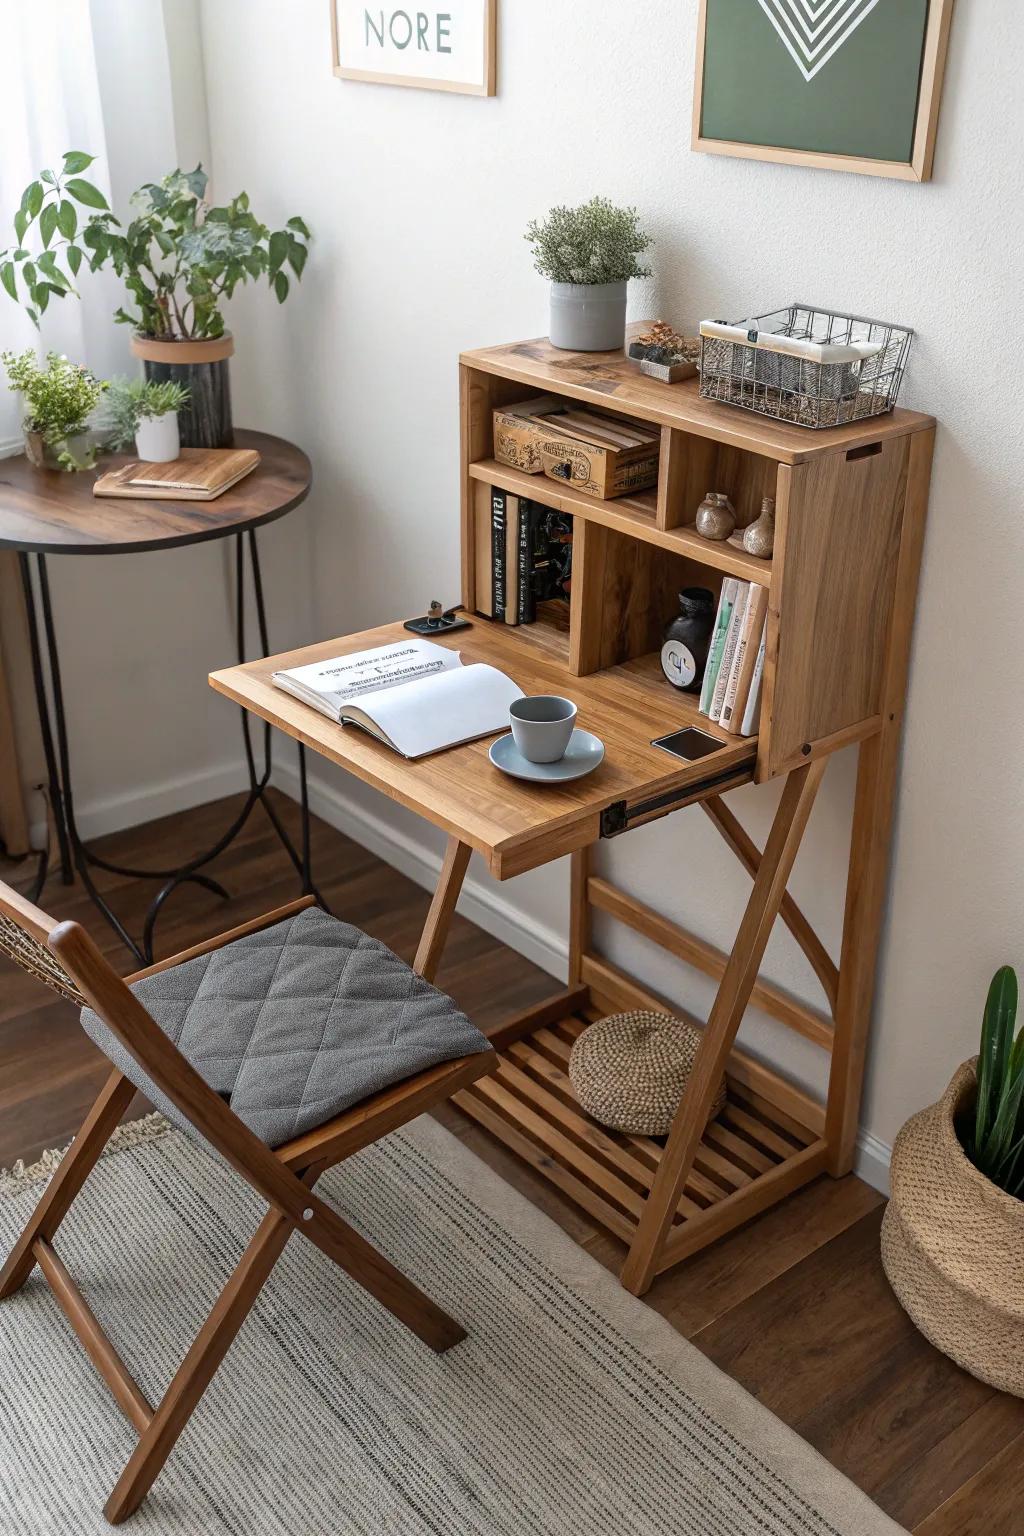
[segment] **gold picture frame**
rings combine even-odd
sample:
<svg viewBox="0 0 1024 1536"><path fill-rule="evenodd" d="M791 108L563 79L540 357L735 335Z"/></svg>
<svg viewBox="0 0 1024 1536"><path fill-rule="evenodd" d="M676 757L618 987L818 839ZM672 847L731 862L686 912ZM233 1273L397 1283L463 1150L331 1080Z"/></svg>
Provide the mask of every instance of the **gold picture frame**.
<svg viewBox="0 0 1024 1536"><path fill-rule="evenodd" d="M460 81L384 71L371 70L342 64L338 12L338 0L329 0L331 35L332 69L336 77L349 80L479 96L495 96L497 88L497 0L473 0L483 10L483 54L479 81Z"/></svg>
<svg viewBox="0 0 1024 1536"><path fill-rule="evenodd" d="M931 0L926 27L912 151L909 161L885 160L705 137L702 132L704 99L704 75L708 0L699 0L699 9L691 136L692 151L834 170L920 182L931 180L932 174L942 88L954 4L954 0Z"/></svg>

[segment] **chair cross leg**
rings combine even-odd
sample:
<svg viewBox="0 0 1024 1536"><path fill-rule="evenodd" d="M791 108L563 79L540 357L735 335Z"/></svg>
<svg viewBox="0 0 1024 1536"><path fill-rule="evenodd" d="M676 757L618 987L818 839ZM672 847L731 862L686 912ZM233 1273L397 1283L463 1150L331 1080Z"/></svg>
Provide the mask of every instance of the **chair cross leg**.
<svg viewBox="0 0 1024 1536"><path fill-rule="evenodd" d="M51 1242L135 1094L135 1087L121 1072L114 1070L108 1078L74 1141L51 1179L32 1216L0 1272L0 1301L8 1298L22 1287L37 1262L32 1246L40 1239Z"/></svg>
<svg viewBox="0 0 1024 1536"><path fill-rule="evenodd" d="M273 1208L264 1218L175 1375L105 1506L106 1520L117 1525L136 1511L144 1500L252 1308L297 1225ZM464 1329L425 1295L351 1227L337 1218L350 1250L341 1258L333 1245L328 1256L434 1351L441 1353L467 1337ZM310 1188L324 1170L322 1165L308 1169L301 1177Z"/></svg>
<svg viewBox="0 0 1024 1536"><path fill-rule="evenodd" d="M825 757L789 773L746 909L663 1154L621 1274L623 1287L642 1296L653 1281L661 1251L694 1161L720 1081L755 982L770 932L780 909L786 886L827 761Z"/></svg>

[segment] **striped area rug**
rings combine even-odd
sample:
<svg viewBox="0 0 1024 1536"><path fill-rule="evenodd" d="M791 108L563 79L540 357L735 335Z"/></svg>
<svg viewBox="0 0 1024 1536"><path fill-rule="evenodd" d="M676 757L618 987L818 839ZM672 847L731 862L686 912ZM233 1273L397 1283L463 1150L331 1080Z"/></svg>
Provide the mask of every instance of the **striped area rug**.
<svg viewBox="0 0 1024 1536"><path fill-rule="evenodd" d="M141 1536L754 1536L894 1536L898 1528L818 1455L709 1362L436 1123L425 1118L330 1173L318 1187L338 1208L472 1331L468 1340L440 1358L429 1352L304 1241L295 1236L140 1514L126 1527ZM143 1124L101 1162L60 1235L57 1246L151 1401L159 1396L263 1212L240 1180L174 1131ZM107 1531L101 1508L132 1447L132 1437L37 1273L20 1294L0 1307L0 1531L18 1536L90 1536ZM28 1172L0 1183L0 1246L7 1248L41 1190Z"/></svg>

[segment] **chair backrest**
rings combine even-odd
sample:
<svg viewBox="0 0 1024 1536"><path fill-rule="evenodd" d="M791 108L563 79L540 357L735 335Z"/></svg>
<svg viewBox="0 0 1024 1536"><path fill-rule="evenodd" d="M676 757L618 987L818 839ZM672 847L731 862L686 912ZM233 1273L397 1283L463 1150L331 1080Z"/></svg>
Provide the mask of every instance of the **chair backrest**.
<svg viewBox="0 0 1024 1536"><path fill-rule="evenodd" d="M8 886L0 882L0 953L6 954L22 969L69 1001L81 1007L86 1000L77 985L45 942L57 925L54 920Z"/></svg>

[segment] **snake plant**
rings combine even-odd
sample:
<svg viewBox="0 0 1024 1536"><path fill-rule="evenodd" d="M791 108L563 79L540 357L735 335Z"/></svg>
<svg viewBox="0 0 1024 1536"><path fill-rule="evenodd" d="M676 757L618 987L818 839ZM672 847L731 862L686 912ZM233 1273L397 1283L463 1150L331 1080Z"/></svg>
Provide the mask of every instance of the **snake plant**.
<svg viewBox="0 0 1024 1536"><path fill-rule="evenodd" d="M1017 977L1012 967L1004 966L997 971L990 986L984 1014L977 1071L978 1087L973 1128L967 1136L965 1150L975 1166L995 1184L1015 1197L1024 1199L1024 1028L1014 1037L1018 995Z"/></svg>

